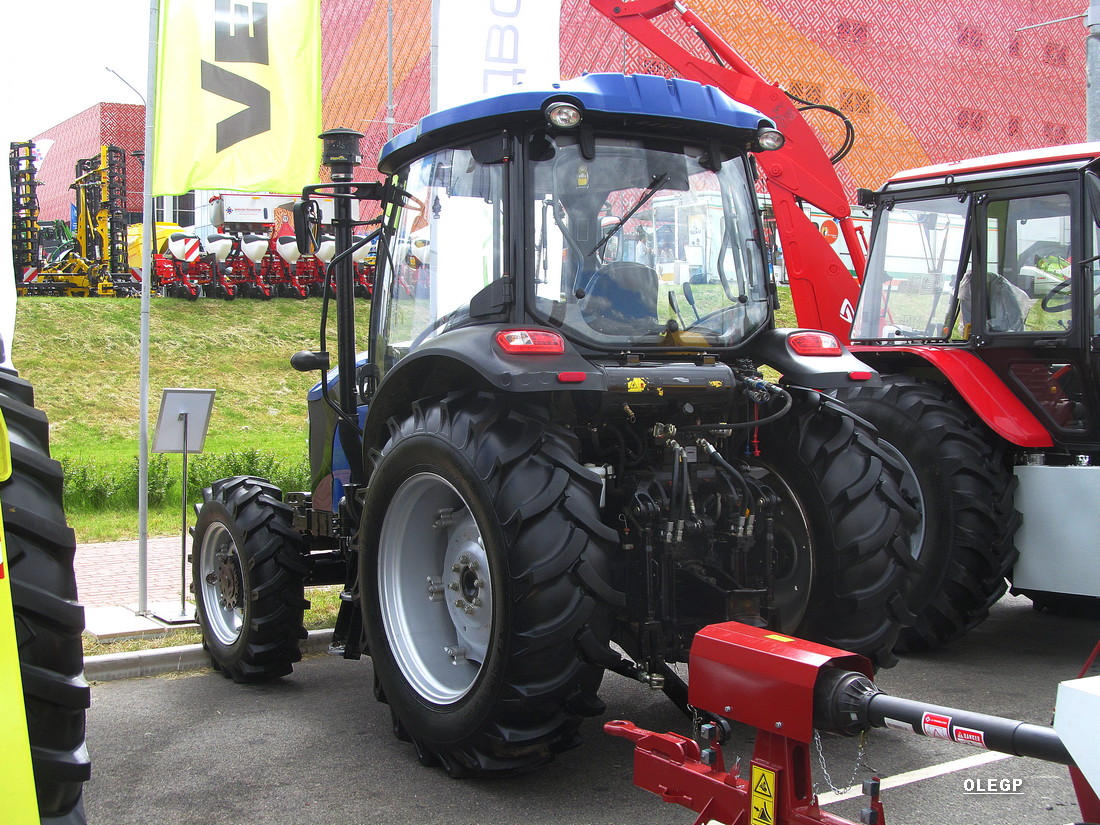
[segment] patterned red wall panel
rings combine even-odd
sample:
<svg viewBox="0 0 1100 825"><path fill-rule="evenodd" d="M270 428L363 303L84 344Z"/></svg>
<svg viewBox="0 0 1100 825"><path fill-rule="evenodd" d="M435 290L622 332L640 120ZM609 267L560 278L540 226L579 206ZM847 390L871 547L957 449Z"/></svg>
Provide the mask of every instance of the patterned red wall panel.
<svg viewBox="0 0 1100 825"><path fill-rule="evenodd" d="M55 141L47 153L38 175L43 184L39 189L40 221L69 220L71 204L75 202L70 186L75 178L75 167L78 160L98 155L102 144L113 144L123 149L127 157L127 211L140 213L142 208L142 192L143 178L141 164L129 154L144 147L144 106L131 104L100 103L35 137L35 143L47 139Z"/></svg>
<svg viewBox="0 0 1100 825"><path fill-rule="evenodd" d="M688 4L767 77L787 89L846 110L859 132L856 148L842 164L841 177L847 187L878 185L898 168L977 155L1084 139L1084 31L1079 19L1014 34L1019 26L1080 14L1079 0L691 0ZM394 11L395 132L417 121L429 106L430 0L323 0L323 127L345 126L365 132L363 154L371 166L386 138L386 6ZM92 156L102 142L113 142L130 152L142 146L144 118L141 106L103 103L40 135L57 141L43 166L41 197L43 218L67 218L73 169L77 158ZM562 0L561 65L563 78L587 71L670 72L669 68L590 7L588 0ZM141 168L128 158L128 209L140 211ZM678 29L671 13L660 20L661 27L698 53L698 41ZM812 117L826 141L833 144L839 134L830 121Z"/></svg>
<svg viewBox="0 0 1100 825"><path fill-rule="evenodd" d="M140 213L142 209L143 185L143 166L139 159L132 157L132 152L144 149L145 106L140 105L112 103L103 103L102 108L102 143L117 146L124 150L126 157L127 211Z"/></svg>
<svg viewBox="0 0 1100 825"><path fill-rule="evenodd" d="M70 217L70 206L74 201L70 187L75 177L74 172L77 160L95 155L99 151L101 130L100 123L100 106L98 104L33 138L37 144L46 139L53 141L46 154L38 173L38 178L42 183L38 192L40 204L40 222L58 219L68 221Z"/></svg>
<svg viewBox="0 0 1100 825"><path fill-rule="evenodd" d="M1084 33L1079 20L1014 34L1017 27L1080 13L1079 0L906 0L690 0L689 5L773 82L847 111L858 131L858 143L840 170L846 186L877 186L898 168L976 155L1084 139ZM385 88L385 4L378 0L326 0L330 21L358 34L355 43L342 47L342 66L326 65L325 126L356 121L369 136L363 147L368 158L382 142ZM562 0L561 69L566 78L588 71L669 72L669 68L590 7L588 0ZM428 0L394 0L398 121L413 122L427 110ZM828 119L813 117L827 143L835 143L840 133ZM677 37L673 13L659 20L663 29ZM688 34L681 42L698 53L698 43Z"/></svg>

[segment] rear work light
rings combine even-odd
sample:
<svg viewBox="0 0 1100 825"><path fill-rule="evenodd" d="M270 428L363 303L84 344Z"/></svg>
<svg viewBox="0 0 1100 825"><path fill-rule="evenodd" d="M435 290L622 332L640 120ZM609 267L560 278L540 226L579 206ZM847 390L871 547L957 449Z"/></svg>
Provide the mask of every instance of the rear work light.
<svg viewBox="0 0 1100 825"><path fill-rule="evenodd" d="M540 329L510 329L499 331L494 338L503 351L509 354L527 355L532 354L556 355L565 353L564 338L556 332Z"/></svg>
<svg viewBox="0 0 1100 825"><path fill-rule="evenodd" d="M792 333L787 339L790 347L796 354L804 356L840 356L843 351L839 340L831 333L812 331Z"/></svg>

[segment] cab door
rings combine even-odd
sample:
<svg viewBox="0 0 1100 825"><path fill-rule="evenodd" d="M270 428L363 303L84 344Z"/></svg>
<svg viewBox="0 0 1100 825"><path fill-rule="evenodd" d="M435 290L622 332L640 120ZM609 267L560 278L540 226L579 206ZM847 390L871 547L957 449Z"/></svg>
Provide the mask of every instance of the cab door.
<svg viewBox="0 0 1100 825"><path fill-rule="evenodd" d="M1097 440L1094 365L1088 344L1094 337L1093 267L1077 263L1092 255L1093 233L1086 230L1078 175L1067 175L1063 180L1039 182L986 192L979 196L976 213L976 259L972 275L974 336L976 351L1024 401L1049 428L1056 442L1078 450Z"/></svg>

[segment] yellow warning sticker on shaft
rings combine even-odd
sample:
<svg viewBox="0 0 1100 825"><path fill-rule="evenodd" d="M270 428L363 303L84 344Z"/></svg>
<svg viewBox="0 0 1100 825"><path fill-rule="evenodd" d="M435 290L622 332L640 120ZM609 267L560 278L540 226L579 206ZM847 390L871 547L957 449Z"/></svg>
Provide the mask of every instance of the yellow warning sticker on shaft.
<svg viewBox="0 0 1100 825"><path fill-rule="evenodd" d="M751 775L751 825L775 825L776 779L776 772L753 763Z"/></svg>

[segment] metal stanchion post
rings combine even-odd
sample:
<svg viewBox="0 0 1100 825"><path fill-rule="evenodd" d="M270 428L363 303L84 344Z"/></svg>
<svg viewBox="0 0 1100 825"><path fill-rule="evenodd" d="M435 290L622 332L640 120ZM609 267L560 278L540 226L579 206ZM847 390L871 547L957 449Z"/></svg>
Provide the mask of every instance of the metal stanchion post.
<svg viewBox="0 0 1100 825"><path fill-rule="evenodd" d="M187 620L191 618L188 614L186 602L187 531L188 474L188 414L185 410L179 414L179 419L182 423L182 429L183 435L181 497L181 578L180 601L180 618Z"/></svg>

